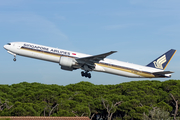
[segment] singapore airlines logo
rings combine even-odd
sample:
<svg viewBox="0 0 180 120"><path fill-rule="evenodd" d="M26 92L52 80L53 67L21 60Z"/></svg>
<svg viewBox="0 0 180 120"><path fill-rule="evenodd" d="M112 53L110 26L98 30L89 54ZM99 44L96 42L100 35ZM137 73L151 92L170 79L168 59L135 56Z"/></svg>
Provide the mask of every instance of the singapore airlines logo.
<svg viewBox="0 0 180 120"><path fill-rule="evenodd" d="M158 68L163 69L162 63L163 65L167 60L166 59L166 55L164 55L156 61L153 62L155 67Z"/></svg>

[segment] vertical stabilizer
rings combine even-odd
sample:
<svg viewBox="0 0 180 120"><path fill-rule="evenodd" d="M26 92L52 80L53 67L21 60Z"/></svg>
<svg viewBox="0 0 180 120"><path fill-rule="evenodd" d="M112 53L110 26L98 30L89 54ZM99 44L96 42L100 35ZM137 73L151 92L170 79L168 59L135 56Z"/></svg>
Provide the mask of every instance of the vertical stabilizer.
<svg viewBox="0 0 180 120"><path fill-rule="evenodd" d="M168 51L153 61L146 66L157 68L160 69L165 70L166 67L172 58L176 51L177 50L172 49Z"/></svg>

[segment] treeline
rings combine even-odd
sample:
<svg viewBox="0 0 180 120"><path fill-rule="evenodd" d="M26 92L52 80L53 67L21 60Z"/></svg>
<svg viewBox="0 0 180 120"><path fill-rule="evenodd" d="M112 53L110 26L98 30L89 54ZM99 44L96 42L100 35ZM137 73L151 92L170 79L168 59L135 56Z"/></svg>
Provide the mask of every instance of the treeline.
<svg viewBox="0 0 180 120"><path fill-rule="evenodd" d="M180 108L179 110L180 102L180 80L170 80L162 82L158 81L147 81L135 81L113 85L95 85L89 82L81 82L76 84L72 84L65 86L53 85L49 85L38 83L31 83L23 82L18 84L6 85L0 85L0 116L87 116L93 120L99 119L116 120L139 120L146 119L144 120L163 119L178 119L180 115Z"/></svg>

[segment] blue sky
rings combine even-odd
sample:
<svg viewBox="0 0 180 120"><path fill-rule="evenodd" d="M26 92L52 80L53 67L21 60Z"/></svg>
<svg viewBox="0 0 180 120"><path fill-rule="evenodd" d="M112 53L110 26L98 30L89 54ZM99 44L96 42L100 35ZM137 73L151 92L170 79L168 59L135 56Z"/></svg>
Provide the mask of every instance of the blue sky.
<svg viewBox="0 0 180 120"><path fill-rule="evenodd" d="M127 82L141 80L159 80L161 81L170 80L165 78L157 79L144 79L128 78L104 73L92 72L92 79L85 78L80 75L81 70L77 70L72 72L61 70L59 65L54 63L17 56L17 61L13 63L13 56L7 53L3 46L5 44L9 42L21 41L39 44L89 54L96 55L114 50L118 52L108 57L109 58L142 65L146 65L170 49L176 49L177 51L175 55L167 67L166 70L176 71L172 75L172 79L180 79L180 71L179 66L180 54L179 50L180 42L180 0L122 0L124 1L116 0L112 1L102 0L97 1L93 0L89 1L79 0L18 0L0 0L0 44L1 48L0 52L1 56L0 63L0 84L13 84L23 82L37 82L47 84L52 84L65 85L77 83L81 81L88 81L94 84L118 84L123 82Z"/></svg>

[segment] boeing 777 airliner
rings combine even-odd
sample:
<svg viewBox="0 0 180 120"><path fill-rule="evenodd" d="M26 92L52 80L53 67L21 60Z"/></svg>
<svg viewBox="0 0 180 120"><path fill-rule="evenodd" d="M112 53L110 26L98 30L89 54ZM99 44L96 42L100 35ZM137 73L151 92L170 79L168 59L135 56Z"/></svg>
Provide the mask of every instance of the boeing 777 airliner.
<svg viewBox="0 0 180 120"><path fill-rule="evenodd" d="M171 77L171 73L174 73L171 71L164 71L166 67L177 50L172 49L168 51L147 65L145 66L138 65L130 63L120 61L108 59L106 57L116 52L117 51L111 51L103 54L95 55L89 55L71 51L55 48L24 42L12 42L5 45L4 46L8 53L12 54L14 57L13 61L16 61L16 55L18 55L37 59L58 63L61 67L61 69L71 71L78 69L82 69L81 75L86 77L91 78L91 74L88 72L93 71L95 71L108 73L127 77L136 78L162 78Z"/></svg>

